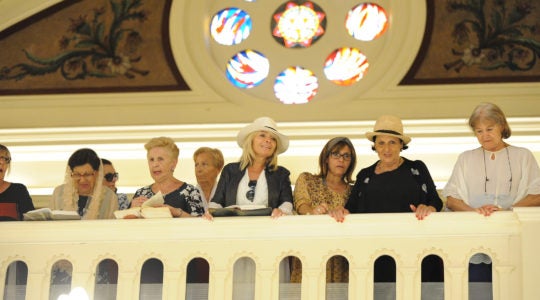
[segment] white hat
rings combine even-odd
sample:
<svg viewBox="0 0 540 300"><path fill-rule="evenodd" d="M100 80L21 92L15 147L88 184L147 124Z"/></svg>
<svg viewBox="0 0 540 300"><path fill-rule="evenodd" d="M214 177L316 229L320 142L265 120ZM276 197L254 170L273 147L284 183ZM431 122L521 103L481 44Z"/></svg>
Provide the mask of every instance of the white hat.
<svg viewBox="0 0 540 300"><path fill-rule="evenodd" d="M247 126L240 130L237 136L237 142L240 147L242 147L245 140L250 133L257 131L265 131L270 132L277 137L277 150L278 154L285 152L288 148L289 144L289 138L277 131L277 126L274 120L268 117L260 117Z"/></svg>
<svg viewBox="0 0 540 300"><path fill-rule="evenodd" d="M378 135L384 135L396 137L402 140L405 145L406 145L411 141L410 137L403 134L403 128L402 121L398 117L390 115L383 115L377 120L374 126L373 132L368 132L365 134L368 140L373 142L373 138Z"/></svg>

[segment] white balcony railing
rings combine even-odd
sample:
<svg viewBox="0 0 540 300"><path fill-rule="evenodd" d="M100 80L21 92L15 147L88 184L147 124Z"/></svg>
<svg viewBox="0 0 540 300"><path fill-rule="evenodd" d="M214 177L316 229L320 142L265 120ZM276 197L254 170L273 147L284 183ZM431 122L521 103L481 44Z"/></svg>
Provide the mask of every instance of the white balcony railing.
<svg viewBox="0 0 540 300"><path fill-rule="evenodd" d="M210 267L207 299L232 299L233 267L236 260L246 256L253 259L256 266L255 299L279 299L279 264L286 256L296 256L302 261L303 276L300 288L301 299L325 299L326 292L325 275L326 260L335 255L347 257L350 265L348 299L372 299L374 291L373 276L373 262L382 255L390 255L395 259L397 270L396 291L397 299L421 299L421 262L424 257L431 254L438 255L444 261L444 299L468 299L468 263L471 256L479 252L488 254L493 259L493 299L538 299L540 292L540 261L537 257L540 252L540 208L518 208L513 211L500 212L488 217L473 213L435 213L423 221L417 221L413 214L374 214L350 215L344 223L338 223L327 216L287 216L274 220L267 217L240 217L218 218L211 222L201 219L110 220L84 221L14 222L0 222L0 295L4 294L7 269L12 262L24 261L28 268L26 299L48 299L51 277L50 270L55 262L66 259L74 266L71 287L83 287L93 300L96 267L103 259L111 259L117 262L119 271L116 299L139 299L141 270L143 263L150 258L159 259L163 264L163 299L186 299L186 265L195 257L206 258Z"/></svg>

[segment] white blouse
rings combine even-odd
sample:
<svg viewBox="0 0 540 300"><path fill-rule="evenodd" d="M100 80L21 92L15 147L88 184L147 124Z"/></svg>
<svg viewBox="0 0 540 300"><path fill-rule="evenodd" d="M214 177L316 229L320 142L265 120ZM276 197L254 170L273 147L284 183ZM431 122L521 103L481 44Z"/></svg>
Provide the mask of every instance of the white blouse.
<svg viewBox="0 0 540 300"><path fill-rule="evenodd" d="M450 196L462 200L474 209L487 204L495 204L506 210L529 194L540 194L540 168L531 151L525 148L513 146L509 146L496 152L487 151L482 148L466 151L459 156L452 174L443 191L444 198Z"/></svg>

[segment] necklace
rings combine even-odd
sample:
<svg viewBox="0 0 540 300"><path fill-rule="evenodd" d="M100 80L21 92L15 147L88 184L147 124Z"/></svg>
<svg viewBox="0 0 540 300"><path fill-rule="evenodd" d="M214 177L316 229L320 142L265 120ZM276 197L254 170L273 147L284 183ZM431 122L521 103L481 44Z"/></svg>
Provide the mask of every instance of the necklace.
<svg viewBox="0 0 540 300"><path fill-rule="evenodd" d="M490 179L487 176L486 157L486 153L485 149L481 149L483 150L483 161L484 165L485 181L484 185L485 193L486 195L487 191L487 183ZM510 176L509 180L510 184L509 186L509 190L508 194L511 194L512 184L512 178L513 180L512 174L512 170L509 156L509 152L508 147L505 147L506 152L507 156L509 170L510 172ZM492 153L491 158L493 161L495 158L494 153Z"/></svg>
<svg viewBox="0 0 540 300"><path fill-rule="evenodd" d="M376 168L380 173L392 171L398 168L403 162L403 158L401 157L400 157L397 163L394 164L388 167L383 168L383 167L381 164L381 160L378 161Z"/></svg>

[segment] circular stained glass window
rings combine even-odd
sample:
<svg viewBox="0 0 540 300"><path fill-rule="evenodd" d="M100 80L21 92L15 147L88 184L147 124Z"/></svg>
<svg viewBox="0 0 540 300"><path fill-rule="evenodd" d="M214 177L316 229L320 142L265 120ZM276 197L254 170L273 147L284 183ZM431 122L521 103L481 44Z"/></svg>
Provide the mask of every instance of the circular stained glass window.
<svg viewBox="0 0 540 300"><path fill-rule="evenodd" d="M246 50L240 52L235 55L227 62L226 75L230 82L240 88L252 88L262 83L267 76L269 71L269 61L264 55L256 51L250 50Z"/></svg>
<svg viewBox="0 0 540 300"><path fill-rule="evenodd" d="M382 35L386 30L388 26L388 18L384 9L379 5L371 3L363 3L352 8L348 13L345 26L349 34L355 39L363 41L371 41Z"/></svg>
<svg viewBox="0 0 540 300"><path fill-rule="evenodd" d="M279 74L276 78L274 86L274 92L276 97L284 104L303 104L311 101L318 91L318 80L312 71L298 66L293 67L289 67Z"/></svg>
<svg viewBox="0 0 540 300"><path fill-rule="evenodd" d="M211 17L210 34L216 43L225 46L234 46L243 42L246 46L240 51L233 47L216 47L214 55L221 65L226 64L226 79L246 93L274 101L278 100L285 104L299 104L308 103L320 92L321 96L332 94L332 84L319 85L319 80L327 80L338 86L352 86L365 76L369 68L367 56L371 56L374 50L367 46L362 49L368 53L363 53L358 50L360 45L378 38L385 33L389 25L388 15L381 6L368 2L357 2L351 6L343 5L332 7L332 11L325 11L315 3L309 0L286 0L277 4L277 8L271 16L269 32L264 36L264 30L256 30L260 35L257 39L244 42L249 36L253 28L251 16L244 9L263 5L262 1L246 0L236 5L241 8L233 7L224 8ZM271 69L270 60L260 49L268 49L275 40L286 48L284 55L275 56L280 62L272 61L272 67L278 70ZM288 50L295 48L307 48L316 43L327 43L332 41L343 45L322 45L321 49L336 49L330 53L327 52L315 57L316 49ZM274 77L282 68L281 63L288 67L276 76L273 86L274 97L272 97L272 84L262 84L271 73ZM327 18L332 12L338 21L338 25L327 28ZM324 77L319 77L310 70L318 70L323 63ZM328 31L333 36L324 41L320 38ZM339 25L339 16L346 16L346 20ZM270 3L266 3L264 7L269 7ZM266 53L270 58L272 53ZM265 22L256 23L260 25Z"/></svg>
<svg viewBox="0 0 540 300"><path fill-rule="evenodd" d="M326 22L325 14L319 6L309 1L300 4L290 1L282 5L275 11L271 25L272 34L276 41L288 48L305 48L310 46L325 34Z"/></svg>
<svg viewBox="0 0 540 300"><path fill-rule="evenodd" d="M369 65L366 56L357 49L349 47L344 47L334 50L327 58L324 67L324 72L327 79L340 86L349 86L359 81L367 71Z"/></svg>
<svg viewBox="0 0 540 300"><path fill-rule="evenodd" d="M236 45L248 38L252 28L252 20L248 13L238 8L227 8L220 11L213 16L210 26L210 31L211 35L216 42L223 45Z"/></svg>

